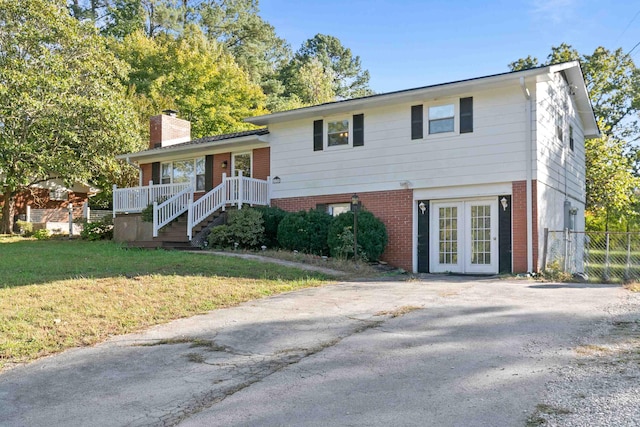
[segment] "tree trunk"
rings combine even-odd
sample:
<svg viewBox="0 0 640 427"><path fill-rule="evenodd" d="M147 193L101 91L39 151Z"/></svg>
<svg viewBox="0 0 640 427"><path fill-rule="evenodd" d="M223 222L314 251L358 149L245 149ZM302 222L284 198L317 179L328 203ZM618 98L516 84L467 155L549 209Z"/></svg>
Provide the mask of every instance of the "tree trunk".
<svg viewBox="0 0 640 427"><path fill-rule="evenodd" d="M0 234L12 234L13 228L13 223L14 207L15 201L12 193L9 189L5 188L2 197L3 202L2 211L2 220L0 224Z"/></svg>

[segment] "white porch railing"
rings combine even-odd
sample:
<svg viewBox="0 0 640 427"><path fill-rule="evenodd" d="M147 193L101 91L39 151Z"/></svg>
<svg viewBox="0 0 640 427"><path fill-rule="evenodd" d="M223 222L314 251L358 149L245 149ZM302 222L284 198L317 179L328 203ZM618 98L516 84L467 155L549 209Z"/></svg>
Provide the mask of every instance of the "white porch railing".
<svg viewBox="0 0 640 427"><path fill-rule="evenodd" d="M242 209L242 204L261 205L270 205L270 176L266 181L242 176L240 171L238 177L228 177L222 174L222 183L194 202L193 198L194 190L189 183L154 185L150 182L149 187L139 187L118 189L115 185L113 191L113 214L120 213L138 213L145 209L149 204L153 204L153 237L157 237L160 229L183 213L188 211L187 222L187 237L191 240L194 227L219 209L223 210L227 204L236 205L238 209ZM169 198L163 202L157 203L163 198Z"/></svg>
<svg viewBox="0 0 640 427"><path fill-rule="evenodd" d="M113 214L122 213L138 213L145 209L150 204L163 198L168 198L188 188L191 183L166 184L154 185L151 181L148 186L118 189L114 184L113 189Z"/></svg>
<svg viewBox="0 0 640 427"><path fill-rule="evenodd" d="M153 202L153 237L157 237L160 229L183 213L186 212L193 203L193 195L194 191L193 187L188 187L188 188L176 194L160 204L156 201Z"/></svg>

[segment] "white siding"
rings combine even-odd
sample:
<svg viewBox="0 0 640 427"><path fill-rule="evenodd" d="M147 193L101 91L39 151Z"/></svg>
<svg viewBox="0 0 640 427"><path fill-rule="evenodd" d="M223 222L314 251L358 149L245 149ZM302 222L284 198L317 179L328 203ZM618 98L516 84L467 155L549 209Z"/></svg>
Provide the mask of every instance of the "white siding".
<svg viewBox="0 0 640 427"><path fill-rule="evenodd" d="M569 93L569 87L558 73L553 81L538 84L537 89L538 106L537 113L537 161L535 178L541 183L565 194L569 198L583 203L585 199L585 160L583 127L578 115L572 98ZM561 142L556 135L555 126L555 115L560 111L564 116L563 140ZM573 129L574 141L574 150L569 150L569 130L571 125Z"/></svg>
<svg viewBox="0 0 640 427"><path fill-rule="evenodd" d="M401 189L407 180L413 189L455 186L475 185L522 180L526 179L525 101L518 80L503 88L466 93L458 97L433 100L429 99L387 107L373 108L351 112L364 114L364 147L331 147L317 152L313 151L313 119L301 120L270 125L271 175L280 177L282 182L273 188L273 198ZM426 122L423 140L411 140L411 106L422 103L426 112L430 104L453 103L456 107L456 132L459 124L459 98L473 96L473 116L474 128L473 133L428 135ZM327 121L326 117L315 117Z"/></svg>

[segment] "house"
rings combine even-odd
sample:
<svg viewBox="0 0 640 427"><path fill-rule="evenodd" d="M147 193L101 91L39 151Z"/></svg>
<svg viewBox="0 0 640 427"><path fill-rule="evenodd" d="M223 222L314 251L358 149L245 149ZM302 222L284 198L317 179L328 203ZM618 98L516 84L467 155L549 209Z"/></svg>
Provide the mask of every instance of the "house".
<svg viewBox="0 0 640 427"><path fill-rule="evenodd" d="M171 196L178 206L170 209L188 217L187 234L194 225L191 205L215 192L227 191L217 203L206 202L210 209L222 209L228 203L270 204L290 211L319 208L335 214L347 209L353 193L357 193L363 206L385 222L390 239L382 259L393 265L415 272L454 272L461 273L536 272L540 265L543 229L584 229L585 187L585 139L600 136L579 63L574 61L560 64L336 102L249 118L245 121L262 127L258 130L191 140L184 121L166 114L153 118L150 150L121 156L141 168L141 187L117 190L126 202L116 209L116 231L119 218L126 222L116 234L120 240L134 240L130 216L163 191L175 194L183 190L196 196ZM165 190L162 185L179 186Z"/></svg>

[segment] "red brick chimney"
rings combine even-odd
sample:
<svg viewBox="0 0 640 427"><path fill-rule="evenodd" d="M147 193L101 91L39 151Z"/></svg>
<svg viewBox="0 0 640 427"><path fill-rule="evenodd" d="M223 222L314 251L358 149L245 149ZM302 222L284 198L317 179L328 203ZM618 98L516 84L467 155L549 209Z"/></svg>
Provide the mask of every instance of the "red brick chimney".
<svg viewBox="0 0 640 427"><path fill-rule="evenodd" d="M155 148L168 146L190 141L191 139L190 130L191 126L189 121L177 118L177 112L173 110L164 110L162 114L150 118L150 133L149 148Z"/></svg>

